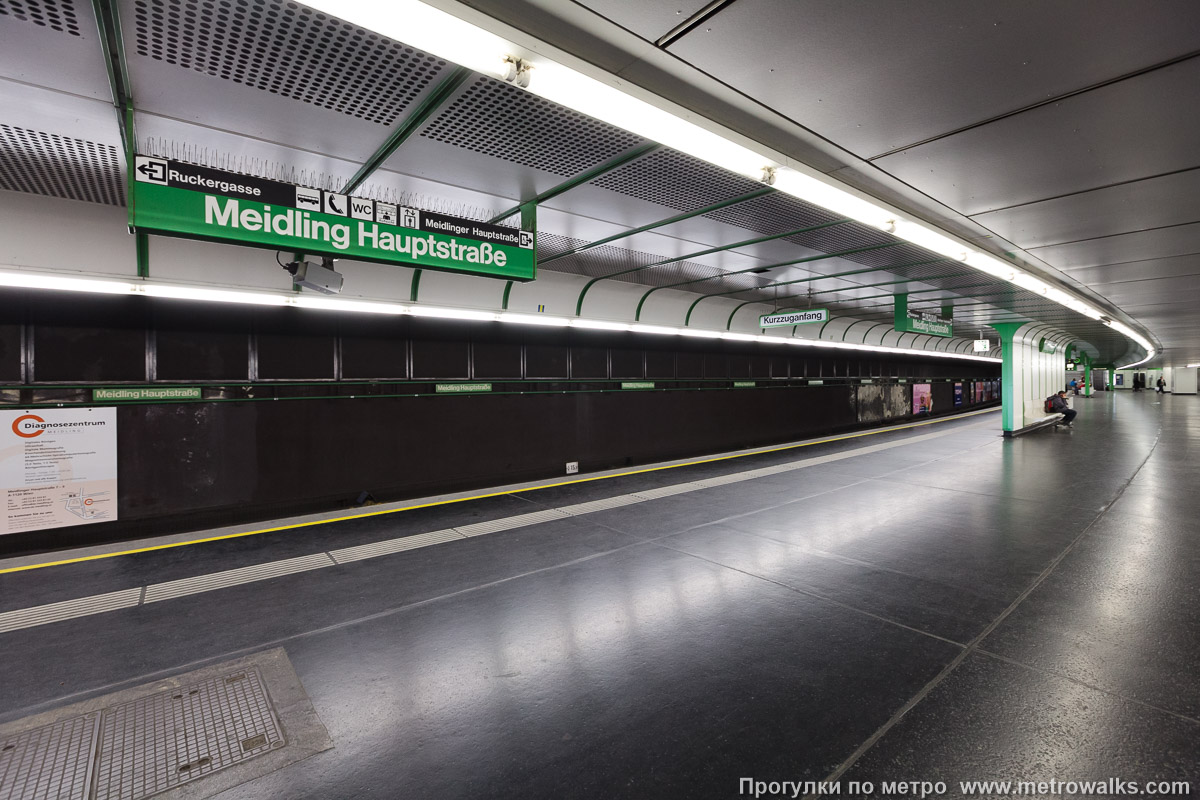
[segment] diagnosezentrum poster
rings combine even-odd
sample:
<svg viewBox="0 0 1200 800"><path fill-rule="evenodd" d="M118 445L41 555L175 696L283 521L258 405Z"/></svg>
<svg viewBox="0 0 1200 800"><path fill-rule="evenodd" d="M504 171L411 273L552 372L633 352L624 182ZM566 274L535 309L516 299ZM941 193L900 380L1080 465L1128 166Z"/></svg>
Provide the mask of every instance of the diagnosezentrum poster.
<svg viewBox="0 0 1200 800"><path fill-rule="evenodd" d="M24 411L0 411L0 491L3 503L0 519L0 535L113 520L117 518L117 479L116 408L81 408L77 409L36 409Z"/></svg>

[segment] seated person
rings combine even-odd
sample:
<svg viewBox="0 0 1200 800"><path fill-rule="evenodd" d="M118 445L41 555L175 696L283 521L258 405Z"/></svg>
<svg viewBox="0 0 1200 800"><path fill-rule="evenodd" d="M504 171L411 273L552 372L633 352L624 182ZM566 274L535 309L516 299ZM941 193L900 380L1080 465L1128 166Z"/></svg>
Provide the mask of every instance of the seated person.
<svg viewBox="0 0 1200 800"><path fill-rule="evenodd" d="M1064 416L1062 423L1070 427L1073 420L1077 414L1076 410L1070 408L1066 399L1066 390L1060 390L1056 395L1052 395L1048 400L1050 405L1051 413L1062 413Z"/></svg>

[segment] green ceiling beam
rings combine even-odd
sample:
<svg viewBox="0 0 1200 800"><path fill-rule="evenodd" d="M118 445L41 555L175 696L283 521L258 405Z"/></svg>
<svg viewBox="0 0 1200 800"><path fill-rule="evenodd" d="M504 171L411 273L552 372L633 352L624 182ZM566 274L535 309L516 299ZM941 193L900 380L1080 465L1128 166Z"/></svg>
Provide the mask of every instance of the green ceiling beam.
<svg viewBox="0 0 1200 800"><path fill-rule="evenodd" d="M592 181L654 151L661 149L663 146L657 143L648 143L637 147L600 165L521 202L491 219L490 223L495 224L519 212L523 206L533 203L540 204L585 183Z"/></svg>
<svg viewBox="0 0 1200 800"><path fill-rule="evenodd" d="M97 29L110 86L120 134L127 175L132 179L137 147L133 94L123 43L123 39L118 9L115 0L93 0L92 4L97 22ZM135 239L136 274L143 278L149 277L149 249L148 236L144 233L136 233ZM132 193L127 192L127 211L129 220L132 225L134 209Z"/></svg>
<svg viewBox="0 0 1200 800"><path fill-rule="evenodd" d="M627 230L568 250L540 261L543 265L559 259L578 254L615 241L700 216L766 195L775 191L769 187L764 187L755 191L692 211L667 218L645 225Z"/></svg>
<svg viewBox="0 0 1200 800"><path fill-rule="evenodd" d="M113 103L116 108L122 141L127 160L127 170L133 169L132 159L137 147L133 116L133 96L123 44L120 21L116 2L112 0L93 0L92 4L98 24L98 32L113 98Z"/></svg>
<svg viewBox="0 0 1200 800"><path fill-rule="evenodd" d="M444 105L458 88L470 77L471 71L465 67L455 66L426 96L410 115L397 126L378 149L371 155L343 188L341 194L351 194L357 189L395 153L395 151Z"/></svg>
<svg viewBox="0 0 1200 800"><path fill-rule="evenodd" d="M597 282L658 267L663 266L738 248L780 239L791 236L849 223L851 219L842 219L777 234L759 237L725 245L709 248L677 257L665 259L648 264L619 271L592 279L582 289L577 302L576 315L581 314L583 300L590 289ZM756 266L741 272L767 269L771 267ZM693 280L686 283L697 282Z"/></svg>
<svg viewBox="0 0 1200 800"><path fill-rule="evenodd" d="M739 270L724 272L706 278L692 279L649 289L639 301L635 315L635 320L640 320L640 314L645 302L651 294L662 289L668 289L724 278L729 276L750 273L756 273L779 267L818 261L869 251L899 246L903 242L897 242L858 248L832 253L816 255L768 266L758 266ZM745 291L769 287L751 287L747 289L741 289L736 291Z"/></svg>

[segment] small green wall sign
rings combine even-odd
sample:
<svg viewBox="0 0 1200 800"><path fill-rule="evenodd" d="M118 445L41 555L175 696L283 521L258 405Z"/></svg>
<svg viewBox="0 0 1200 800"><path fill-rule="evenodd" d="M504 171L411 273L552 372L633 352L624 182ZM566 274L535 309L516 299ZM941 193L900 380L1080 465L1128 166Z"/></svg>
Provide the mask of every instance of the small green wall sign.
<svg viewBox="0 0 1200 800"><path fill-rule="evenodd" d="M112 401L179 400L202 399L202 392L200 387L160 386L162 387L124 387L96 388L92 390L93 402Z"/></svg>
<svg viewBox="0 0 1200 800"><path fill-rule="evenodd" d="M440 383L435 385L435 393L479 393L492 391L492 383Z"/></svg>

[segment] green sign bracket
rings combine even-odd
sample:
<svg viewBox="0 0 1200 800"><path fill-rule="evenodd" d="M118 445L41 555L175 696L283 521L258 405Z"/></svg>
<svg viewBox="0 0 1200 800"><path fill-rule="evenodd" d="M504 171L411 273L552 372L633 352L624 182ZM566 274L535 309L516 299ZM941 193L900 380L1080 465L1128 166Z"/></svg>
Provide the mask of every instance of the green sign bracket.
<svg viewBox="0 0 1200 800"><path fill-rule="evenodd" d="M141 278L145 278L149 277L149 238L147 234L138 232L135 236L136 262L137 264L137 276Z"/></svg>
<svg viewBox="0 0 1200 800"><path fill-rule="evenodd" d="M535 277L538 264L537 255L537 203L532 201L521 206L521 229L534 234L534 263ZM506 283L503 293L501 309L506 311L509 307L510 295L514 281L510 280Z"/></svg>

